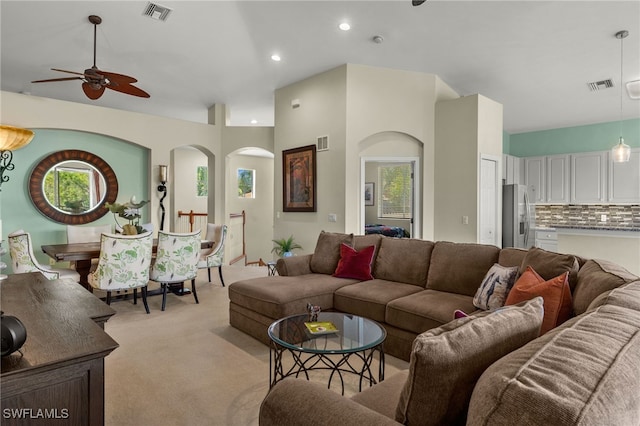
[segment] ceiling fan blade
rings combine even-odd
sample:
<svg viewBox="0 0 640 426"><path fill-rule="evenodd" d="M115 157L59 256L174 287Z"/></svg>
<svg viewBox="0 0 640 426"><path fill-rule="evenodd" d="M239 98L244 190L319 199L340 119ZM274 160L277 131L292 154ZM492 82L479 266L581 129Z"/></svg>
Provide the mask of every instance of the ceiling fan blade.
<svg viewBox="0 0 640 426"><path fill-rule="evenodd" d="M105 86L101 86L97 89L94 89L90 83L85 82L82 84L82 88L86 96L90 99L95 100L101 97L105 90Z"/></svg>
<svg viewBox="0 0 640 426"><path fill-rule="evenodd" d="M149 98L151 96L147 92L137 87L130 84L119 84L115 82L110 83L106 87L115 91L131 95L145 98Z"/></svg>
<svg viewBox="0 0 640 426"><path fill-rule="evenodd" d="M128 83L128 84L137 82L138 80L132 77L126 75L100 70L96 70L97 73L109 79L109 80L124 84Z"/></svg>
<svg viewBox="0 0 640 426"><path fill-rule="evenodd" d="M80 72L70 71L61 69L51 68L51 70L61 72L74 74L84 76L85 74Z"/></svg>
<svg viewBox="0 0 640 426"><path fill-rule="evenodd" d="M67 77L65 78L46 79L42 80L31 81L31 83L37 83L52 82L61 81L80 80L84 80L80 77Z"/></svg>

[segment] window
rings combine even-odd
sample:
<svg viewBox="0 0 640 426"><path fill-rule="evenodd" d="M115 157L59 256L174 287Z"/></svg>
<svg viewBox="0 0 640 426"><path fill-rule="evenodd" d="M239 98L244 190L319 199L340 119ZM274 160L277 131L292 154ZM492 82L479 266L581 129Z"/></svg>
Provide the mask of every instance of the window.
<svg viewBox="0 0 640 426"><path fill-rule="evenodd" d="M204 197L208 196L208 167L204 166L197 166L197 177L196 184L197 186L196 191L196 195Z"/></svg>
<svg viewBox="0 0 640 426"><path fill-rule="evenodd" d="M255 198L255 170L246 169L239 168L237 171L238 195L241 198Z"/></svg>
<svg viewBox="0 0 640 426"><path fill-rule="evenodd" d="M379 166L378 170L380 187L378 194L378 217L383 218L406 219L412 218L412 165L409 163L397 163L399 164Z"/></svg>
<svg viewBox="0 0 640 426"><path fill-rule="evenodd" d="M97 173L93 169L76 167L72 165L67 166L63 166L54 168L46 175L44 183L44 190L45 196L49 202L59 210L71 213L80 213L88 211L96 206L100 189L99 182L96 182Z"/></svg>

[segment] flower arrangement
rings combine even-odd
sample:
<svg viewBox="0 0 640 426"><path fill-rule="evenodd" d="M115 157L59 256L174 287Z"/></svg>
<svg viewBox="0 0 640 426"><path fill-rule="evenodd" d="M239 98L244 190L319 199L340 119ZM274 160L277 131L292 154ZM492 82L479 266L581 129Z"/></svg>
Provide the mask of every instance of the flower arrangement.
<svg viewBox="0 0 640 426"><path fill-rule="evenodd" d="M129 220L128 224L122 226L123 234L128 235L135 235L143 232L143 229L140 225L139 221L141 217L140 209L150 201L144 200L139 203L136 203L136 197L132 196L128 202L122 204L118 203L105 203L105 207L109 209L109 211L113 213L116 224L120 225L117 220L117 216Z"/></svg>

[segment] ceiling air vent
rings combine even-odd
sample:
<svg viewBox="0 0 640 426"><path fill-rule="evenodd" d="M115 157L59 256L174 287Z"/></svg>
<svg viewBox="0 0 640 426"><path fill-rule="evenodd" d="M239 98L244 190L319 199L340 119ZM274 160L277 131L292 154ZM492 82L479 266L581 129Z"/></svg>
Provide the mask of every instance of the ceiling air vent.
<svg viewBox="0 0 640 426"><path fill-rule="evenodd" d="M328 142L328 136L320 136L318 137L317 138L317 151L326 151L329 149Z"/></svg>
<svg viewBox="0 0 640 426"><path fill-rule="evenodd" d="M147 16L153 19L162 21L166 21L172 11L172 9L150 2L149 2L143 11L143 15Z"/></svg>
<svg viewBox="0 0 640 426"><path fill-rule="evenodd" d="M608 79L604 80L588 83L588 85L591 91L597 91L609 88L614 87L614 84L612 79Z"/></svg>

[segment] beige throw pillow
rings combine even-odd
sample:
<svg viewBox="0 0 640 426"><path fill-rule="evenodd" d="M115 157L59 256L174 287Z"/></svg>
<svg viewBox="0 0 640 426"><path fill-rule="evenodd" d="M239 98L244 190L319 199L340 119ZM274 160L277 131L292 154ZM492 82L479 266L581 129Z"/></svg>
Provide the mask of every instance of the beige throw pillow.
<svg viewBox="0 0 640 426"><path fill-rule="evenodd" d="M492 312L483 312L473 316L461 318L421 334L414 340L410 363L409 377L402 392L396 411L396 421L408 425L449 425L464 424L471 395L476 382L481 375L493 362L538 337L543 318L543 298L537 297L521 304L504 307Z"/></svg>

